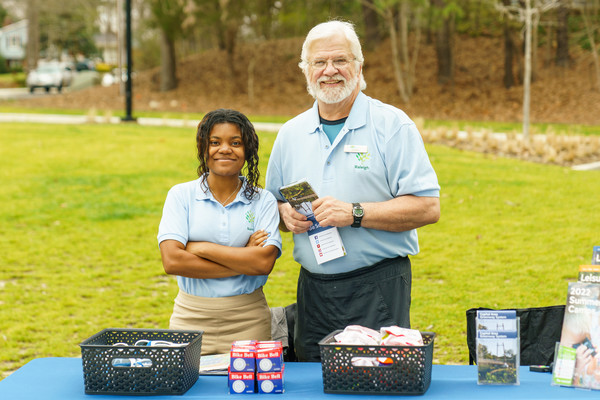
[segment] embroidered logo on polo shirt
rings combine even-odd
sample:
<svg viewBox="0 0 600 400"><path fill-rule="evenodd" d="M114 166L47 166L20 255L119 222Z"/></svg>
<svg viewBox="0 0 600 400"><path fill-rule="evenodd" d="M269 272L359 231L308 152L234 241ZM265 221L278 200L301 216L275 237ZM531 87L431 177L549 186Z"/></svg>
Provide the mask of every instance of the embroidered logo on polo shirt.
<svg viewBox="0 0 600 400"><path fill-rule="evenodd" d="M358 163L354 165L354 168L357 169L367 170L370 168L367 164L367 162L370 158L370 153L366 152L364 153L356 153L356 157L358 161Z"/></svg>
<svg viewBox="0 0 600 400"><path fill-rule="evenodd" d="M250 210L246 212L245 217L246 221L251 225L247 227L247 230L252 231L254 231L254 227L255 217L256 219L255 213L251 210Z"/></svg>

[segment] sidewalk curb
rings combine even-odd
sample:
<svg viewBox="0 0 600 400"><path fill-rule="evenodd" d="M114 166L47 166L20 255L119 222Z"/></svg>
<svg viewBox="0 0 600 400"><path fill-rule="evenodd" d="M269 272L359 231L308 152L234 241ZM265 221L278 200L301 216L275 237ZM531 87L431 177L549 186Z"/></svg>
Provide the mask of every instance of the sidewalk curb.
<svg viewBox="0 0 600 400"><path fill-rule="evenodd" d="M38 114L16 113L0 113L0 123L5 122L34 123L61 124L84 124L88 123L107 124L133 123L126 121L122 121L120 117L112 116L61 115L57 114ZM179 119L138 117L135 123L144 126L191 127L195 129L200 121L192 119ZM272 132L278 132L282 125L281 123L257 122L253 124L257 131ZM581 171L600 170L600 162L593 162L585 164L575 165L571 167L572 170ZM506 134L502 133L493 134L499 139L506 138ZM467 132L460 131L458 136L464 138L468 137Z"/></svg>
<svg viewBox="0 0 600 400"><path fill-rule="evenodd" d="M0 123L4 122L35 123L60 124L84 124L88 123L109 124L131 123L132 122L122 121L120 117L112 116L61 115L56 114L0 113ZM136 123L143 126L191 127L196 128L200 120L140 117L136 119ZM256 130L261 131L278 132L282 124L278 123L257 122L253 124Z"/></svg>

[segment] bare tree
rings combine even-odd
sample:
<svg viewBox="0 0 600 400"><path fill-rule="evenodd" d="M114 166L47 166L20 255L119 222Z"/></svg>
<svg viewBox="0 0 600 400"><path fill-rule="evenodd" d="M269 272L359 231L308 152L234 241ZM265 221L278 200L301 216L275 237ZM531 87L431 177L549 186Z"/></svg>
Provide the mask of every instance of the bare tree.
<svg viewBox="0 0 600 400"><path fill-rule="evenodd" d="M26 13L28 21L27 32L28 38L26 50L26 66L28 71L35 69L39 58L40 48L39 21L38 11L39 13L38 0L27 0L27 8Z"/></svg>
<svg viewBox="0 0 600 400"><path fill-rule="evenodd" d="M235 62L235 54L238 31L241 25L241 21L239 17L240 5L230 0L219 0L220 13L220 24L223 29L223 37L222 37L228 61L227 69L230 79L234 79L236 75Z"/></svg>
<svg viewBox="0 0 600 400"><path fill-rule="evenodd" d="M556 46L556 53L555 62L557 66L566 67L570 64L569 47L569 40L568 23L569 9L567 4L561 4L557 9Z"/></svg>
<svg viewBox="0 0 600 400"><path fill-rule="evenodd" d="M365 26L365 38L364 40L365 46L368 50L372 50L378 45L381 40L381 32L380 32L378 20L374 5L374 0L365 0L361 1L363 22Z"/></svg>
<svg viewBox="0 0 600 400"><path fill-rule="evenodd" d="M504 44L504 66L503 83L505 88L511 88L516 84L513 69L514 61L518 56L514 39L513 38L513 27L511 24L511 19L507 18L502 18L502 25ZM504 5L510 5L510 0L502 0Z"/></svg>
<svg viewBox="0 0 600 400"><path fill-rule="evenodd" d="M571 7L577 9L580 11L584 23L586 34L588 38L595 68L596 80L596 86L597 90L600 90L600 59L595 38L596 32L598 29L598 25L593 25L593 14L597 17L600 10L600 1L596 0L590 0L586 1L572 1Z"/></svg>
<svg viewBox="0 0 600 400"><path fill-rule="evenodd" d="M433 14L437 17L432 19L435 26L435 44L438 66L438 83L442 84L453 83L454 77L454 48L455 14L460 10L454 3L446 0L431 0L431 4L434 10Z"/></svg>
<svg viewBox="0 0 600 400"><path fill-rule="evenodd" d="M382 17L389 34L392 54L392 65L399 94L403 101L408 103L414 91L416 65L420 49L422 28L421 21L423 12L428 4L427 0L381 0L373 2L362 0L364 5L371 7ZM412 40L409 41L409 37L412 32Z"/></svg>
<svg viewBox="0 0 600 400"><path fill-rule="evenodd" d="M154 25L158 28L160 37L161 66L160 73L160 91L167 91L177 88L177 82L176 67L177 61L176 52L175 48L176 40L182 35L184 27L184 22L186 15L185 9L188 4L188 0L149 0L149 3L153 18Z"/></svg>
<svg viewBox="0 0 600 400"><path fill-rule="evenodd" d="M499 12L518 21L524 25L525 35L525 60L524 83L523 106L523 135L525 140L529 140L530 112L530 102L531 92L530 88L532 73L532 31L538 27L540 16L541 14L559 6L561 0L525 0L517 3L513 2L508 5L498 1L494 0L494 5Z"/></svg>

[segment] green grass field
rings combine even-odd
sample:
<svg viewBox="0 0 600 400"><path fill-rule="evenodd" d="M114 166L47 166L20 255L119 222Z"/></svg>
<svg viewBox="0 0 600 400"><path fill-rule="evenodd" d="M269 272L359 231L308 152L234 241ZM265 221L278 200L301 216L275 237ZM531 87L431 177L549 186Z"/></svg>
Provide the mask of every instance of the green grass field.
<svg viewBox="0 0 600 400"><path fill-rule="evenodd" d="M166 194L171 185L196 178L195 130L157 127L142 127L134 124L108 125L54 126L16 123L0 125L0 202L0 379L35 357L67 357L80 356L79 342L106 327L166 328L177 289L175 279L164 274L155 238ZM593 245L600 245L600 171L573 171L566 168L535 164L430 145L426 146L441 183L442 216L439 223L419 230L421 253L413 258L412 327L436 332L434 363L467 363L465 310L472 307L523 307L565 304L567 283L576 279L578 266L590 262ZM294 302L298 265L292 260L292 237L284 234L284 253L277 263L265 290L271 306L283 306ZM261 169L263 176L275 133L261 133Z"/></svg>

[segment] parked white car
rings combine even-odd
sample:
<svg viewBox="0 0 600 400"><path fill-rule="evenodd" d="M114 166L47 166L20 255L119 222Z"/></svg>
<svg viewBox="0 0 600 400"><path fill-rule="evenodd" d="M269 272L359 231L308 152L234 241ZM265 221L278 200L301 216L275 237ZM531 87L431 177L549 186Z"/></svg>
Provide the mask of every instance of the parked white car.
<svg viewBox="0 0 600 400"><path fill-rule="evenodd" d="M36 88L44 88L46 92L49 92L52 87L56 88L58 92L61 92L64 86L69 86L73 79L73 72L69 66L62 66L58 64L44 64L29 73L26 79L26 84L32 94Z"/></svg>

